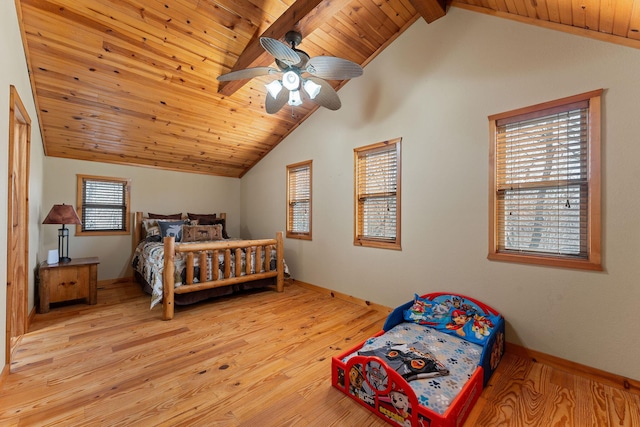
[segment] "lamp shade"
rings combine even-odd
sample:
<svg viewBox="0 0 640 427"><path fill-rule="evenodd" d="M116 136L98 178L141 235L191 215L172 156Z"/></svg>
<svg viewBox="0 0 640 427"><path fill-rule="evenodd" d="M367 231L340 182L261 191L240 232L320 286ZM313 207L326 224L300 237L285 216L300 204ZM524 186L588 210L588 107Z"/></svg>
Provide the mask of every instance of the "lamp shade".
<svg viewBox="0 0 640 427"><path fill-rule="evenodd" d="M268 91L275 100L282 89L282 85L279 80L275 80L270 83L266 85L265 85Z"/></svg>
<svg viewBox="0 0 640 427"><path fill-rule="evenodd" d="M293 106L297 106L302 105L302 100L301 95L299 90L293 90L289 92L289 97L288 104Z"/></svg>
<svg viewBox="0 0 640 427"><path fill-rule="evenodd" d="M309 96L309 98L313 100L319 93L321 89L320 85L310 80L306 80L303 85L303 86L305 90Z"/></svg>
<svg viewBox="0 0 640 427"><path fill-rule="evenodd" d="M44 219L43 224L82 224L72 205L56 204L52 208L46 218Z"/></svg>

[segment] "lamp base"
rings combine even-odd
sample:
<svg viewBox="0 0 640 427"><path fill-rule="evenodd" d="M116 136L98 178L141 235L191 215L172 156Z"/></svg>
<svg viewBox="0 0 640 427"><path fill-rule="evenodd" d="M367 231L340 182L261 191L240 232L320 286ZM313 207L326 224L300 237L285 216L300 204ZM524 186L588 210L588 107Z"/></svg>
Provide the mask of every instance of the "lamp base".
<svg viewBox="0 0 640 427"><path fill-rule="evenodd" d="M67 257L60 257L58 261L58 263L67 263L71 261L71 258Z"/></svg>

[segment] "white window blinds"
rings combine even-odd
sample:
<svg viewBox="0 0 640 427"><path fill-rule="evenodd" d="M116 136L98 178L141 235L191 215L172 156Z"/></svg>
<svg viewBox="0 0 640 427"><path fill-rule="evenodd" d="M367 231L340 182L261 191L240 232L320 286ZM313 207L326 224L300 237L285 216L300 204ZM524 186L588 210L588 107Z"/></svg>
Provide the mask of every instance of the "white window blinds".
<svg viewBox="0 0 640 427"><path fill-rule="evenodd" d="M356 240L374 240L397 243L399 239L398 215L399 209L399 166L400 138L389 143L377 144L368 148L356 149L356 202L357 206L356 229Z"/></svg>
<svg viewBox="0 0 640 427"><path fill-rule="evenodd" d="M559 107L496 121L496 181L497 251L515 251L529 253L548 254L584 258L588 257L588 208L589 180L588 176L589 154L589 122L588 100Z"/></svg>
<svg viewBox="0 0 640 427"><path fill-rule="evenodd" d="M83 178L82 193L82 212L81 210L82 231L126 231L127 217L127 182L117 181L100 180L88 178Z"/></svg>
<svg viewBox="0 0 640 427"><path fill-rule="evenodd" d="M287 166L288 181L287 210L287 234L299 234L310 235L311 229L311 162L305 162L294 165Z"/></svg>

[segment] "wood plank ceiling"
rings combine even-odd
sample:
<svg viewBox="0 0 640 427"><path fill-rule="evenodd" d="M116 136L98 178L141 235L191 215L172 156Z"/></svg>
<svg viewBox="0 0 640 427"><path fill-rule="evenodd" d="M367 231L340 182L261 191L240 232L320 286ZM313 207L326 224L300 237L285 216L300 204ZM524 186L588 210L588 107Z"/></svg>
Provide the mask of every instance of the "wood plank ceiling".
<svg viewBox="0 0 640 427"><path fill-rule="evenodd" d="M421 16L429 23L446 15L443 0L15 0L36 101L46 155L50 156L157 168L240 178L294 129L318 108L309 101L293 109L287 106L274 115L265 113L265 83L275 79L272 75L247 81L219 83L215 77L233 70L273 64L273 58L258 45L260 35L282 40L287 31L294 29L302 33L303 39L299 47L312 56L327 55L345 58L365 66ZM458 0L450 5L640 48L640 0ZM330 81L337 90L346 82Z"/></svg>

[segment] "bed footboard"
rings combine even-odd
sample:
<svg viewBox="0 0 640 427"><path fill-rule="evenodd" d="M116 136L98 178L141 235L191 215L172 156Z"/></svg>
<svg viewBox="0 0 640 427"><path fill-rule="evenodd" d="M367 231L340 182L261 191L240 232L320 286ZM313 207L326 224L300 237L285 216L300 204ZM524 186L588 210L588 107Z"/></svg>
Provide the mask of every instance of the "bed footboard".
<svg viewBox="0 0 640 427"><path fill-rule="evenodd" d="M332 359L332 385L372 412L391 424L403 427L405 426L456 427L463 424L480 395L483 388L483 367L478 367L445 413L441 415L432 411L421 404L418 398L409 384L401 375L379 358L374 356L354 356L345 363L341 360L354 350L352 350Z"/></svg>
<svg viewBox="0 0 640 427"><path fill-rule="evenodd" d="M163 301L163 320L171 320L174 315L174 295L253 281L263 279L274 278L277 292L282 292L284 288L284 261L283 232L277 232L275 239L247 240L237 240L188 244L176 244L174 237L164 237ZM224 270L222 279L215 274L208 280L206 268L200 268L199 282L194 283L194 264L197 257L201 266L206 265L208 256L217 261L220 255L224 257ZM176 289L175 284L175 260L176 254L182 254L186 259L186 277L183 284ZM275 248L276 257L275 270L271 268L270 255ZM239 261L244 254L246 260L244 270L241 262L235 262L233 272L231 258ZM254 263L249 261L255 259Z"/></svg>

